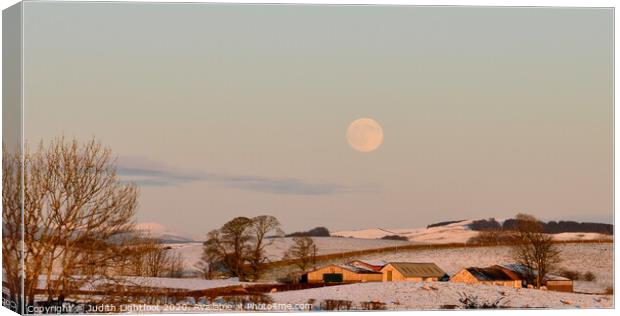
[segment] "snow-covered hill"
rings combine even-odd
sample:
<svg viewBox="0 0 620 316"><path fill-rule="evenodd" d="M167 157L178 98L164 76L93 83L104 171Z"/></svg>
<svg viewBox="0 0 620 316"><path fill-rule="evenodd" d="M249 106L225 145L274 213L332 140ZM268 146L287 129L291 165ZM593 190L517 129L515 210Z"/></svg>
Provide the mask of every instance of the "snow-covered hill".
<svg viewBox="0 0 620 316"><path fill-rule="evenodd" d="M429 228L391 229L378 228L361 230L341 231L332 233L333 236L351 237L358 238L376 239L391 235L397 235L405 237L412 241L427 243L456 243L465 242L470 238L478 234L477 232L469 229L468 225L473 221L466 220L461 222L449 224L448 225Z"/></svg>
<svg viewBox="0 0 620 316"><path fill-rule="evenodd" d="M446 243L465 243L470 238L475 236L480 232L469 229L469 226L474 220L465 220L463 221L442 226L427 228L395 229L377 228L357 230L341 231L332 233L333 236L360 238L371 239L376 239L391 235L396 235L405 237L414 242L437 244ZM576 233L562 233L553 235L554 239L565 241L594 240L603 239L610 239L612 236L596 233Z"/></svg>
<svg viewBox="0 0 620 316"><path fill-rule="evenodd" d="M160 240L163 243L184 243L195 242L194 238L188 234L181 233L169 230L164 225L157 223L138 223L135 227L136 230L141 233L148 237Z"/></svg>

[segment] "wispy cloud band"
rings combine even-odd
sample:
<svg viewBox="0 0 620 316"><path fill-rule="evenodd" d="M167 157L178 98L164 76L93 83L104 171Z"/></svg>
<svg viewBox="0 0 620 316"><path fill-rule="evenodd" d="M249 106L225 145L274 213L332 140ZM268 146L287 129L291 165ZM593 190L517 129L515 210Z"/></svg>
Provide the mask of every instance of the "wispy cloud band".
<svg viewBox="0 0 620 316"><path fill-rule="evenodd" d="M148 159L139 157L123 157L118 160L117 174L125 181L131 181L140 186L173 186L200 181L207 181L227 187L242 190L287 195L330 195L358 191L374 191L378 187L370 185L355 188L348 186L326 182L311 182L296 178L277 178L249 175L236 175L216 173L208 173L196 170L190 170L174 169Z"/></svg>

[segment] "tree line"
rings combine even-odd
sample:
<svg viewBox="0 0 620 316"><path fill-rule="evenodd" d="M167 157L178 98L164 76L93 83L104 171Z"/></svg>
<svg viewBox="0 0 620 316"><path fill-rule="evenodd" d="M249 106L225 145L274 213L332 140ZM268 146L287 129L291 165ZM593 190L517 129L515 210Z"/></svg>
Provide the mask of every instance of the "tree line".
<svg viewBox="0 0 620 316"><path fill-rule="evenodd" d="M552 234L568 232L588 232L605 234L609 235L613 235L613 225L609 224L585 222L565 221L550 221L548 222L538 221L538 225L540 225L544 233ZM476 220L469 225L470 229L477 231L494 230L515 230L519 223L518 219L507 219L502 224L493 218Z"/></svg>

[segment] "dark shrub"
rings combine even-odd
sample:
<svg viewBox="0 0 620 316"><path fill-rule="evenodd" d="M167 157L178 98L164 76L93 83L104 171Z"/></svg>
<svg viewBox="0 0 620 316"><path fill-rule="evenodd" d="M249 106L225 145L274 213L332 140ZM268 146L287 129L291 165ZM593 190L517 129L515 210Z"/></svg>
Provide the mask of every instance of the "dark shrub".
<svg viewBox="0 0 620 316"><path fill-rule="evenodd" d="M586 281L595 281L596 277L591 271L586 272L583 276L583 279Z"/></svg>
<svg viewBox="0 0 620 316"><path fill-rule="evenodd" d="M267 304L274 303L270 296L263 294L248 294L246 295L227 295L221 297L224 302L231 304L241 304L244 306L249 303L260 304Z"/></svg>
<svg viewBox="0 0 620 316"><path fill-rule="evenodd" d="M387 308L386 303L375 301L370 301L366 302L361 302L361 308L364 310L386 310Z"/></svg>
<svg viewBox="0 0 620 316"><path fill-rule="evenodd" d="M582 274L577 271L570 270L566 269L561 269L558 274L561 276L565 277L572 280L581 280L582 278Z"/></svg>
<svg viewBox="0 0 620 316"><path fill-rule="evenodd" d="M499 230L503 227L493 218L488 218L490 219L476 220L474 221L469 225L470 229L477 231L495 230Z"/></svg>
<svg viewBox="0 0 620 316"><path fill-rule="evenodd" d="M380 239L387 240L394 240L405 241L409 241L409 239L407 237L398 235L388 235L383 237Z"/></svg>
<svg viewBox="0 0 620 316"><path fill-rule="evenodd" d="M276 278L276 281L280 283L291 284L295 284L300 282L301 276L297 273L292 272L285 275L282 275Z"/></svg>
<svg viewBox="0 0 620 316"><path fill-rule="evenodd" d="M505 298L506 297L502 296L497 299L493 301L482 300L478 296L472 295L465 293L460 293L459 296L460 296L459 301L461 303L461 307L465 309L488 309L501 308L505 306L500 305Z"/></svg>
<svg viewBox="0 0 620 316"><path fill-rule="evenodd" d="M346 300L335 300L329 299L327 300L323 300L320 305L321 310L350 310L352 305L352 301Z"/></svg>
<svg viewBox="0 0 620 316"><path fill-rule="evenodd" d="M437 227L444 226L452 224L457 223L464 221L465 220L458 220L454 221L447 221L435 223L428 225L427 224L427 228Z"/></svg>
<svg viewBox="0 0 620 316"><path fill-rule="evenodd" d="M324 227L317 227L310 230L303 232L296 232L286 235L286 237L302 237L306 236L311 237L330 237L330 233L328 229Z"/></svg>

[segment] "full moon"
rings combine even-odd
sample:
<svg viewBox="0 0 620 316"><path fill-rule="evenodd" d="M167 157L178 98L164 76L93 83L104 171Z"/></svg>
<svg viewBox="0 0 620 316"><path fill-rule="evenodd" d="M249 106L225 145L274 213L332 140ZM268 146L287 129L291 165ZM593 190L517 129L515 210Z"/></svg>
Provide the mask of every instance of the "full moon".
<svg viewBox="0 0 620 316"><path fill-rule="evenodd" d="M362 152L371 152L377 149L383 143L383 132L381 126L375 120L368 118L360 118L350 123L347 130L346 137L349 144L355 150Z"/></svg>

